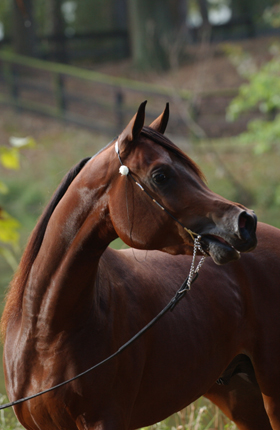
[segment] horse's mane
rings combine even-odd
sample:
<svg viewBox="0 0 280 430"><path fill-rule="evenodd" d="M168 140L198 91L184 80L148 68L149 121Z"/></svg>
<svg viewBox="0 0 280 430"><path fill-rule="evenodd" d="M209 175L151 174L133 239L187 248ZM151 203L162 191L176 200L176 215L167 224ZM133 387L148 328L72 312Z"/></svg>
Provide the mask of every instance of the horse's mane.
<svg viewBox="0 0 280 430"><path fill-rule="evenodd" d="M15 320L20 313L24 289L33 264L38 254L44 237L49 220L56 207L66 192L69 186L83 168L90 158L85 158L72 168L64 178L51 199L40 218L31 235L26 248L24 252L17 271L11 283L6 299L6 303L1 320L1 327L2 335L4 338L7 328L8 321L11 319ZM186 163L202 180L206 180L198 166L181 150L166 137L162 134L149 127L143 127L141 133L144 136L150 139L173 153ZM100 151L100 152L107 148L113 141Z"/></svg>
<svg viewBox="0 0 280 430"><path fill-rule="evenodd" d="M16 318L19 313L21 308L22 298L26 282L33 264L40 249L45 233L50 218L56 207L66 192L69 186L91 157L82 160L68 172L65 176L45 209L31 235L23 255L17 271L11 283L6 299L6 305L1 320L1 326L2 336L5 336L8 322L11 318Z"/></svg>
<svg viewBox="0 0 280 430"><path fill-rule="evenodd" d="M190 158L179 148L171 141L165 136L164 135L149 127L143 127L141 133L142 134L152 140L156 143L165 148L169 151L173 153L186 163L186 165L192 169L203 181L206 181L205 177L200 169L196 163Z"/></svg>

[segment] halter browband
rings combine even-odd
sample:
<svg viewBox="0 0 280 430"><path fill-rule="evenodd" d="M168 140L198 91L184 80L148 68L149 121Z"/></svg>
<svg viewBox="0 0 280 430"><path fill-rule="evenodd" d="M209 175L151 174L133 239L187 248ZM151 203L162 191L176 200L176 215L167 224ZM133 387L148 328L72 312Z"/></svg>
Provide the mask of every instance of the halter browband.
<svg viewBox="0 0 280 430"><path fill-rule="evenodd" d="M161 210L165 211L171 218L181 226L182 226L184 230L188 232L188 233L191 237L194 243L195 239L194 235L199 242L201 237L198 233L196 233L186 227L175 217L165 208L155 199L151 196L147 190L134 178L129 169L126 165L124 165L121 159L119 151L118 140L116 140L115 145L115 150L118 156L121 165L119 169L119 171L121 175L130 176L135 183L152 201L159 206ZM204 253L201 247L200 246L200 251Z"/></svg>

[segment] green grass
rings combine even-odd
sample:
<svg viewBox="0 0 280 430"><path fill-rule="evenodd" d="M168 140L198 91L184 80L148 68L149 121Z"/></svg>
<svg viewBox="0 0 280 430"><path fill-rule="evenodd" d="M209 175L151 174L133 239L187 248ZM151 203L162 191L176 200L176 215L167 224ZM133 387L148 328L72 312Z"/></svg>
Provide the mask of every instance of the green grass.
<svg viewBox="0 0 280 430"><path fill-rule="evenodd" d="M8 172L0 171L0 179L4 179L10 189L10 193L6 196L1 196L0 206L4 207L21 222L21 249L17 256L19 258L28 237L40 213L66 172L83 157L90 156L106 145L110 138L78 129L73 127L66 127L44 119L44 129L35 128L25 115L18 116L8 113L0 125L0 130L4 136L15 135L22 136L33 135L37 142L37 148L32 150L25 150L22 157L21 170L16 172ZM192 157L198 164L207 177L209 187L216 192L231 200L238 201L254 209L260 220L280 228L280 189L279 148L260 156L254 155L253 147L238 145L233 139L188 143L182 139L175 139L176 143ZM160 430L171 429L181 430L232 429L236 428L223 415L218 409L205 399L200 399L183 411L160 423L148 428ZM12 275L10 268L4 261L0 259L0 285L1 299ZM13 416L10 411L0 414L1 430L15 430L19 429ZM0 392L5 393L4 388L2 369L0 364ZM112 246L117 247L121 246L120 241L116 241Z"/></svg>
<svg viewBox="0 0 280 430"><path fill-rule="evenodd" d="M142 429L140 430L214 430L212 429L219 430L237 430L236 426L223 415L211 402L203 398L198 399L198 400L179 412L164 421ZM1 430L22 430L23 428L19 423L11 410L7 409L0 412L0 426ZM8 400L6 396L0 394L0 404L5 404Z"/></svg>
<svg viewBox="0 0 280 430"><path fill-rule="evenodd" d="M0 413L0 426L1 430L22 430L23 428L18 421L13 412L10 408L5 410L1 410ZM4 404L8 402L7 396L0 394L0 405Z"/></svg>
<svg viewBox="0 0 280 430"><path fill-rule="evenodd" d="M140 430L212 430L237 430L237 427L221 413L219 409L208 400L203 398L201 398L181 411L173 415L169 418L161 422Z"/></svg>

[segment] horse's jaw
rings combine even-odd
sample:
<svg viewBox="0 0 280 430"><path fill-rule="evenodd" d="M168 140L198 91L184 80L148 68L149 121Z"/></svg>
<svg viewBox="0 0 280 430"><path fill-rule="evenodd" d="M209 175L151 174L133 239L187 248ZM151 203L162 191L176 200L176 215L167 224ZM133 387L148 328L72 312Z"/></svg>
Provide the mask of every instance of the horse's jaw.
<svg viewBox="0 0 280 430"><path fill-rule="evenodd" d="M241 256L240 252L231 245L226 241L220 237L216 236L206 236L201 239L201 245L203 249L213 260L216 264L221 265L234 261L238 260Z"/></svg>
<svg viewBox="0 0 280 430"><path fill-rule="evenodd" d="M226 242L225 243L219 242L216 238L212 240L209 237L201 239L201 245L205 254L212 258L213 261L218 265L222 265L239 259L241 255L240 252ZM181 246L168 247L161 250L172 255L184 254L183 255L193 255L193 247L186 245L179 245ZM198 250L196 255L202 255L202 253Z"/></svg>
<svg viewBox="0 0 280 430"><path fill-rule="evenodd" d="M217 233L215 234L201 234L200 244L205 256L205 254L212 258L216 265L221 265L226 264L240 259L241 253L246 252L250 252L254 250L257 245L257 239L255 233L244 243L241 242L239 238L235 239L230 236L227 237L225 234L220 235ZM161 250L172 255L184 254L185 255L193 255L193 247L189 244L179 244L181 245L171 246L165 248ZM197 255L202 255L201 251L197 250Z"/></svg>
<svg viewBox="0 0 280 430"><path fill-rule="evenodd" d="M257 219L253 211L247 212L243 211L237 218L237 223L235 222L230 223L230 219L226 219L225 225L216 223L216 225L209 228L201 234L201 246L206 253L211 257L215 263L221 265L237 260L241 257L241 253L253 251L257 245L256 229Z"/></svg>

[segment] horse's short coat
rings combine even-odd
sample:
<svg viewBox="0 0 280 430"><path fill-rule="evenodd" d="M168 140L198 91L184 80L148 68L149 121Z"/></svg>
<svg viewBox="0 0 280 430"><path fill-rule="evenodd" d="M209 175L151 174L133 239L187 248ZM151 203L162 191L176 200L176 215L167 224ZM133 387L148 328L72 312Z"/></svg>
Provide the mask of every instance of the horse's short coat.
<svg viewBox="0 0 280 430"><path fill-rule="evenodd" d="M133 429L159 421L207 392L237 354L248 354L252 361L275 429L279 429L279 412L273 408L277 398L277 390L272 381L278 377L278 371L269 351L272 344L277 349L278 335L263 325L267 312L263 304L270 303L269 311L278 325L277 305L271 299L278 267L276 255L268 259L268 253L277 248L279 232L260 226L261 248L238 261L239 252L252 251L256 245L256 220L252 211L219 196L209 190L198 167L162 134L167 124L168 109L148 127L143 127L145 104L141 104L137 113L118 139L121 159L136 179L173 217L163 211L127 176L119 175L120 161L115 151L114 142L91 159L86 159L70 171L58 189L34 230L10 289L2 320L2 327L5 338L4 355L6 386L10 400L14 400L41 391L78 374L112 354L156 315L165 306L188 273L190 257L169 255L178 253L191 254L194 242L183 225L202 236L201 245L216 263L230 263L225 268L219 267L209 258L195 286L179 305L141 338L119 356L90 374L52 392L15 406L16 415L27 430ZM117 236L138 250L114 251L107 247Z"/></svg>

